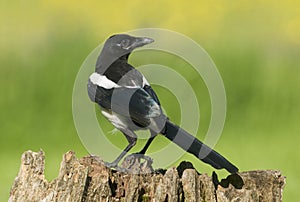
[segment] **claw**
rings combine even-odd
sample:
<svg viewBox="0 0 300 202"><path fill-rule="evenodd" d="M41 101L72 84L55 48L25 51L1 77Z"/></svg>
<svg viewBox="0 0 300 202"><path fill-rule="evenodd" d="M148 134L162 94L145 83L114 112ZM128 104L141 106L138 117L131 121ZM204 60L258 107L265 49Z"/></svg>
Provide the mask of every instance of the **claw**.
<svg viewBox="0 0 300 202"><path fill-rule="evenodd" d="M116 163L112 162L113 163L105 162L104 163L104 164L107 168L114 169L119 172L128 173L130 172L130 169L119 167Z"/></svg>
<svg viewBox="0 0 300 202"><path fill-rule="evenodd" d="M118 167L116 167L116 169L118 172L127 173L131 173L131 170L126 168Z"/></svg>
<svg viewBox="0 0 300 202"><path fill-rule="evenodd" d="M135 158L144 158L145 154L139 152L131 154L134 155Z"/></svg>
<svg viewBox="0 0 300 202"><path fill-rule="evenodd" d="M145 155L145 154L139 152L137 153L132 154L136 157L135 158L143 159L147 161L152 163L153 161L154 160L150 157Z"/></svg>
<svg viewBox="0 0 300 202"><path fill-rule="evenodd" d="M105 166L109 168L116 168L118 165L115 163L114 162L110 163L108 162L104 162Z"/></svg>

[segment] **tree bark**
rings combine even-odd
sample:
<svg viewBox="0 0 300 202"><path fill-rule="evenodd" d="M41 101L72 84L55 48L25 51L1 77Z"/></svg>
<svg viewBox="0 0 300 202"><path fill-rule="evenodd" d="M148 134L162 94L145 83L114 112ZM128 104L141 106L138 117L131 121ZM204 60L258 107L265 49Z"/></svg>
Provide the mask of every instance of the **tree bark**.
<svg viewBox="0 0 300 202"><path fill-rule="evenodd" d="M190 162L182 162L178 168L173 167L166 170L162 170L154 171L151 166L151 159L147 158L141 163L141 159L131 155L124 160L120 169L116 171L107 168L99 158L91 156L78 159L75 156L74 152L68 152L64 154L59 173L57 178L50 182L45 179L44 172L45 157L43 151L36 152L28 151L22 154L20 171L11 189L9 201L40 201L44 202L53 201L75 201L73 202L99 201L189 201L281 201L285 178L279 171L271 170L263 170L244 172L231 175L219 182L217 175L214 172L212 178L206 174L198 174Z"/></svg>

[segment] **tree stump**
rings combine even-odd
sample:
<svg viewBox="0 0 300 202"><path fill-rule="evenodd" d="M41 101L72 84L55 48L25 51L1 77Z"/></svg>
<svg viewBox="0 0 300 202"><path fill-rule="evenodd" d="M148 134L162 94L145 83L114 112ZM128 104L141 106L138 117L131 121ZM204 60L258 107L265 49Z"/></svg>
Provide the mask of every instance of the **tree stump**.
<svg viewBox="0 0 300 202"><path fill-rule="evenodd" d="M285 178L279 171L271 170L264 170L244 172L236 174L230 175L225 179L219 181L215 173L211 177L206 174L199 174L193 168L191 163L184 162L177 168L173 167L166 170L154 171L151 165L151 161L147 158L143 163L137 158L130 156L124 160L121 169L131 169L132 173L112 170L106 167L99 158L91 156L78 159L75 156L74 152L68 152L64 154L59 173L57 178L49 182L45 179L44 172L45 156L43 151L36 152L28 151L22 154L20 171L11 189L9 201L40 201L44 202L53 201L70 201L74 202L97 201L171 201L219 201L281 201Z"/></svg>

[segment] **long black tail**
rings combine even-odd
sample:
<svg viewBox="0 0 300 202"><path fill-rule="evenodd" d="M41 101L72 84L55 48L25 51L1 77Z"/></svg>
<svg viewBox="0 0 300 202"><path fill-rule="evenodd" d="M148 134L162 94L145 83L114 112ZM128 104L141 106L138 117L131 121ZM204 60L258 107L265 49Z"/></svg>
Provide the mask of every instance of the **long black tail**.
<svg viewBox="0 0 300 202"><path fill-rule="evenodd" d="M233 173L234 173L238 172L238 168L231 163L224 157L217 152L210 148L209 147L187 132L168 120L167 120L165 128L162 132L162 134L186 151L194 155L198 158L204 162L209 164L215 168L217 169L221 169L225 168L228 172Z"/></svg>

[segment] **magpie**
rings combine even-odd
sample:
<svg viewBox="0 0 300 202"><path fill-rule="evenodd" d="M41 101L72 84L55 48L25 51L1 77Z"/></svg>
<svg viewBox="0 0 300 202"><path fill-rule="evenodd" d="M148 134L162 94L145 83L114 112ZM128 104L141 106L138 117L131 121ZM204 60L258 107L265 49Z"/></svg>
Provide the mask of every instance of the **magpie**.
<svg viewBox="0 0 300 202"><path fill-rule="evenodd" d="M108 38L105 42L101 52L97 59L95 67L95 72L91 74L88 80L88 95L91 101L97 104L100 108L102 114L111 122L113 126L124 134L128 142L127 146L115 160L111 163L107 163L107 167L115 168L121 160L137 142L137 136L134 131L141 130L149 130L151 134L144 147L138 154L145 154L145 153L155 137L159 134L164 136L186 151L194 155L199 159L217 169L226 169L229 173L234 173L238 172L238 168L221 155L175 124L170 121L168 117L164 114L158 97L145 77L136 69L128 63L128 58L132 51L137 48L155 41L147 37L137 37L124 34L117 34Z"/></svg>

